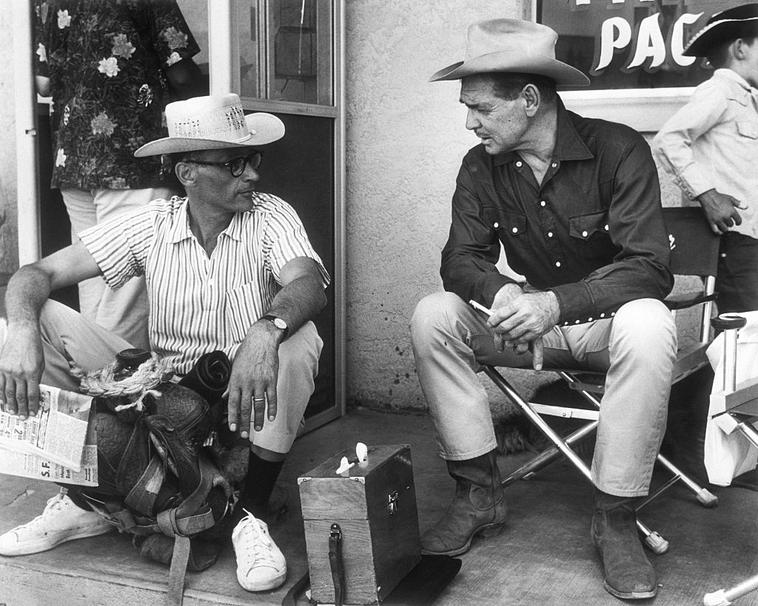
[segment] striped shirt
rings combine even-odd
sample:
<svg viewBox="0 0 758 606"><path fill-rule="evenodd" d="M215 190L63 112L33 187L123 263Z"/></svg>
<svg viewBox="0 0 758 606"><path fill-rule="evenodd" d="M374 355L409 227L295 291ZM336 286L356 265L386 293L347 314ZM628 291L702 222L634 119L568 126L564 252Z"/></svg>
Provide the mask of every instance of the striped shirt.
<svg viewBox="0 0 758 606"><path fill-rule="evenodd" d="M329 276L318 254L314 251L300 220L292 207L275 195L256 193L256 205L249 211L235 214L229 225L219 236L210 258L190 230L186 198L158 199L138 211L95 226L81 233L80 238L96 262L109 286L116 289L134 276L145 275L150 308L148 327L151 349L172 363L177 374L186 374L202 354L221 349L232 359L251 325L267 312L281 286L280 271L287 262L297 257L308 257L317 262L325 288L329 283Z"/></svg>

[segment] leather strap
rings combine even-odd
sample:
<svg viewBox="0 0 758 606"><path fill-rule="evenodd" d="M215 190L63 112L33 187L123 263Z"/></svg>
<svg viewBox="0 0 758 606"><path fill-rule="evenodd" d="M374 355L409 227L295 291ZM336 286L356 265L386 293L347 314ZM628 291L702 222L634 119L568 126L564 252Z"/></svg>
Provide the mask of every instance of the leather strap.
<svg viewBox="0 0 758 606"><path fill-rule="evenodd" d="M181 606L183 603L183 595L185 578L187 566L189 560L191 544L189 538L177 535L174 541L174 547L170 566L168 584L168 589L165 602L166 606Z"/></svg>
<svg viewBox="0 0 758 606"><path fill-rule="evenodd" d="M341 528L338 523L333 523L330 528L329 545L329 551L328 555L334 589L335 597L334 602L335 606L342 606L343 604L345 586L344 565L342 553L342 533Z"/></svg>
<svg viewBox="0 0 758 606"><path fill-rule="evenodd" d="M147 467L136 483L125 497L124 502L129 508L138 512L144 515L151 515L153 511L156 498L165 479L165 473L163 463L158 455L152 457Z"/></svg>

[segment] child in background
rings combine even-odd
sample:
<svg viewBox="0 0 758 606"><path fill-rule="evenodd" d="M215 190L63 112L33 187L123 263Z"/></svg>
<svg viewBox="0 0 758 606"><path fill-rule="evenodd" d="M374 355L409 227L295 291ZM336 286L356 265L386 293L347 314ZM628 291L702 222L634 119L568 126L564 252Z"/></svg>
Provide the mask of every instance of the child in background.
<svg viewBox="0 0 758 606"><path fill-rule="evenodd" d="M758 310L758 89L758 3L751 3L720 12L711 17L704 28L692 37L683 54L688 56L705 57L715 70L712 77L697 87L688 103L667 121L654 139L653 148L655 155L687 197L701 205L712 228L721 238L717 284L719 313Z"/></svg>

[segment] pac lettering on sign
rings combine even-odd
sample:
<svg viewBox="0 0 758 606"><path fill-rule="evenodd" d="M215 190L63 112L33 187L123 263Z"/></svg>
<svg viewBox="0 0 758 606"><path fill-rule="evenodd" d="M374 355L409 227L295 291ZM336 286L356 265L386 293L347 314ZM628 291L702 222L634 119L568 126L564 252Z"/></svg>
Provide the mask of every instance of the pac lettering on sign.
<svg viewBox="0 0 758 606"><path fill-rule="evenodd" d="M696 57L687 57L682 54L685 46L685 26L695 24L704 13L691 14L685 13L678 17L667 33L663 31L661 25L661 13L654 13L634 25L623 17L611 17L602 22L600 34L596 41L595 61L590 71L591 75L598 75L610 65L615 53L627 51L628 61L623 69L628 71L637 68L645 67L649 69L659 68L669 59L677 65L684 67L691 65L696 61Z"/></svg>
<svg viewBox="0 0 758 606"><path fill-rule="evenodd" d="M695 86L709 77L712 72L702 59L684 56L683 51L691 37L701 28L713 14L739 4L745 0L543 0L536 3L537 20L555 29L559 35L556 51L557 58L587 73L591 77L590 89L658 88Z"/></svg>

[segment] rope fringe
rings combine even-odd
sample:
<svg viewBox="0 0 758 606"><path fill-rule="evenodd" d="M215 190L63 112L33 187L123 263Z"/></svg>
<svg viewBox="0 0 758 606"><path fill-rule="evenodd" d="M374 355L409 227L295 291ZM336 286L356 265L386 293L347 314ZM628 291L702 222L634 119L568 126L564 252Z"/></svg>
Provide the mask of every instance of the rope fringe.
<svg viewBox="0 0 758 606"><path fill-rule="evenodd" d="M153 353L150 359L141 364L131 375L122 379L115 379L115 373L121 369L115 361L99 370L87 373L80 368L72 366L72 374L80 380L80 391L91 396L127 397L138 396L138 400L131 404L118 407L123 409L136 407L140 411L143 407L143 400L146 395L160 396L160 394L152 389L162 382L168 381L173 375L173 368L170 363L160 358L157 354Z"/></svg>

